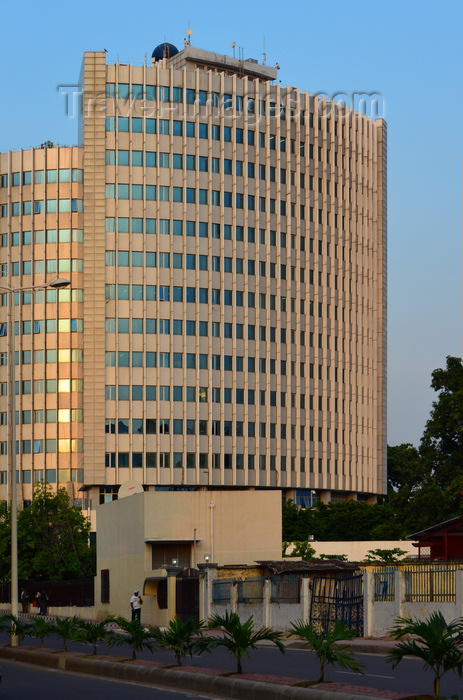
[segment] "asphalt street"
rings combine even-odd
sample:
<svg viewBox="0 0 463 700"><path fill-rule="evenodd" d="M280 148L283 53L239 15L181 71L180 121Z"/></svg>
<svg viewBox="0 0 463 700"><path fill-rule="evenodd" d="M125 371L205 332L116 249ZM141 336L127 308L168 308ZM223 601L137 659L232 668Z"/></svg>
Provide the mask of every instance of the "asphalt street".
<svg viewBox="0 0 463 700"><path fill-rule="evenodd" d="M356 654L356 659L365 665L363 676L335 666L328 666L324 680L358 685L386 690L392 690L410 693L433 694L433 673L423 670L423 664L420 660L412 658L405 659L394 669L386 662L384 654ZM302 649L288 649L284 655L272 646L260 646L244 659L243 672L281 675L309 680L318 679L318 666L314 652ZM185 665L232 671L236 671L236 661L225 649L215 649L214 651L186 659ZM455 695L462 696L463 681L453 672L445 675L442 680L442 694L451 697ZM175 665L175 658L172 653L159 651L153 652L145 651L137 654L137 658L144 658ZM98 647L98 652L126 658L131 655L128 647L108 649L102 642ZM91 652L90 648L82 644L74 643L69 645L69 649ZM47 638L46 646L58 649L62 646L57 639ZM25 638L25 645L36 645L35 640ZM8 636L1 634L0 641L7 642Z"/></svg>
<svg viewBox="0 0 463 700"><path fill-rule="evenodd" d="M3 676L0 691L0 697L4 700L50 700L50 698L59 698L65 700L91 700L96 699L103 700L184 700L192 695L125 682L108 680L95 677L40 668L32 665L19 663L12 661L0 660Z"/></svg>

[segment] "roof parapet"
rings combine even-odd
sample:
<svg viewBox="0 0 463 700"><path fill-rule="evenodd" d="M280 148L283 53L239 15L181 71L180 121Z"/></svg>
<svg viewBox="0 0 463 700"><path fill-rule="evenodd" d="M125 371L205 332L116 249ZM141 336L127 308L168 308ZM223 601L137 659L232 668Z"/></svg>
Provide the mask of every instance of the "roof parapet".
<svg viewBox="0 0 463 700"><path fill-rule="evenodd" d="M167 66L176 69L180 69L188 65L192 65L204 69L208 69L217 72L222 72L255 78L266 81L272 81L276 79L278 74L278 68L257 63L254 59L249 58L243 60L199 49L187 43L184 49L167 61Z"/></svg>

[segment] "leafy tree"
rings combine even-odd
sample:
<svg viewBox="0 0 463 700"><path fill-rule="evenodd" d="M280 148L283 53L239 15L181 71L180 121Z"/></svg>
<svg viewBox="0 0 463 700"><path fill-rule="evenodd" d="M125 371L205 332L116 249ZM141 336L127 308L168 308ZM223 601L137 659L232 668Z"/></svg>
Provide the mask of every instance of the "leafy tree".
<svg viewBox="0 0 463 700"><path fill-rule="evenodd" d="M296 541L292 543L294 545L293 550L287 555L286 551L288 547L291 543L285 542L283 544L283 556L290 557L301 557L303 560L308 561L314 558L316 552L314 548L312 547L308 541Z"/></svg>
<svg viewBox="0 0 463 700"><path fill-rule="evenodd" d="M354 671L352 672L363 674L363 665L355 661L353 654L347 650L349 646L339 644L340 641L352 639L355 635L355 631L349 629L341 623L336 621L332 629L328 631L317 632L310 624L301 620L291 623L293 630L289 636L295 636L307 643L310 649L314 650L320 665L320 674L318 682L324 682L325 669L328 665L337 664L342 667Z"/></svg>
<svg viewBox="0 0 463 700"><path fill-rule="evenodd" d="M347 562L349 557L345 554L320 554L320 559L325 560L335 560Z"/></svg>
<svg viewBox="0 0 463 700"><path fill-rule="evenodd" d="M30 636L40 640L42 646L44 646L44 642L45 638L51 635L54 631L53 623L52 623L44 618L34 615L29 617L30 623Z"/></svg>
<svg viewBox="0 0 463 700"><path fill-rule="evenodd" d="M404 487L411 489L417 486L425 476L425 468L421 459L418 449L408 442L397 446L388 446L387 451L387 466L388 488L389 493L396 491Z"/></svg>
<svg viewBox="0 0 463 700"><path fill-rule="evenodd" d="M108 633L106 626L109 623L115 620L115 615L111 615L99 622L95 622L88 620L80 619L78 625L78 630L76 631L75 640L92 645L92 654L96 656L97 650L97 642L106 640Z"/></svg>
<svg viewBox="0 0 463 700"><path fill-rule="evenodd" d="M428 470L428 481L432 481L444 491L446 498L447 516L451 517L462 513L463 474L461 468L463 453L463 364L461 358L449 356L446 359L446 368L433 370L431 386L438 394L438 399L434 401L429 420L427 421L420 445L420 454Z"/></svg>
<svg viewBox="0 0 463 700"><path fill-rule="evenodd" d="M11 614L9 613L5 613L0 615L0 633L6 633L4 632L10 633L11 627Z"/></svg>
<svg viewBox="0 0 463 700"><path fill-rule="evenodd" d="M31 635L32 628L29 622L17 617L11 613L7 615L11 622L11 634L17 636L19 645L23 642L26 636Z"/></svg>
<svg viewBox="0 0 463 700"><path fill-rule="evenodd" d="M57 494L53 494L48 484L41 483L36 485L31 505L18 512L18 571L20 579L45 580L60 580L95 575L95 548L89 545L90 523L79 508L71 504L66 489L59 490ZM11 513L7 507L0 515L0 577L8 580L10 573Z"/></svg>
<svg viewBox="0 0 463 700"><path fill-rule="evenodd" d="M116 621L121 631L109 631L107 638L107 642L109 647L120 646L127 644L130 646L132 653L132 660L136 660L136 653L148 648L152 652L155 647L153 635L153 630L147 630L140 624L138 620L133 620L129 621L125 618L117 616Z"/></svg>
<svg viewBox="0 0 463 700"><path fill-rule="evenodd" d="M209 638L208 642L211 647L223 646L234 656L237 662L237 673L242 673L242 661L245 655L249 655L249 650L254 649L259 641L270 641L274 643L282 653L285 653L285 648L281 640L282 634L272 629L273 628L262 627L256 630L254 627L253 615L242 623L237 613L227 611L224 616L216 614L209 621L209 627L213 629L220 629L224 632L224 637L215 637Z"/></svg>
<svg viewBox="0 0 463 700"><path fill-rule="evenodd" d="M298 508L292 500L283 503L282 508L283 540L289 542L307 540L308 534L312 534L307 529L308 525L306 515L305 515L307 511Z"/></svg>
<svg viewBox="0 0 463 700"><path fill-rule="evenodd" d="M440 679L447 671L456 670L461 679L463 672L463 656L460 648L463 643L463 617L447 624L441 612L434 612L424 621L401 617L395 619L395 626L390 630L390 635L399 642L385 660L392 663L392 669L406 656L414 656L423 660L425 669L431 669L434 673L434 698L440 697ZM413 638L402 639L411 634Z"/></svg>
<svg viewBox="0 0 463 700"><path fill-rule="evenodd" d="M407 552L397 547L390 549L383 549L379 548L372 550L367 550L367 556L365 557L365 561L370 562L379 562L388 564L398 562L402 560L407 553Z"/></svg>
<svg viewBox="0 0 463 700"><path fill-rule="evenodd" d="M67 618L62 618L56 617L53 622L50 622L51 628L51 632L55 634L63 643L63 651L67 652L67 643L70 641L77 641L80 625L82 621L80 617L75 615Z"/></svg>
<svg viewBox="0 0 463 700"><path fill-rule="evenodd" d="M182 666L182 660L189 654L191 658L195 652L196 653L208 650L204 638L202 638L201 631L204 626L204 622L191 617L183 623L177 616L169 622L167 629L155 629L151 631L152 636L157 646L161 649L167 651L174 651L178 666Z"/></svg>

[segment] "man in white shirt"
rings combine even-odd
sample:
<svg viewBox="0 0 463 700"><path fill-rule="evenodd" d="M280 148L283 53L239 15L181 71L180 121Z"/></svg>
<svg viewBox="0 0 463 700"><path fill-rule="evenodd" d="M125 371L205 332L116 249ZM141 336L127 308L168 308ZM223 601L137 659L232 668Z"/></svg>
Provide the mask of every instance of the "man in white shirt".
<svg viewBox="0 0 463 700"><path fill-rule="evenodd" d="M132 621L137 619L140 623L141 615L141 609L142 601L139 595L139 591L135 589L134 593L130 599L130 604L132 612L132 618L131 616Z"/></svg>

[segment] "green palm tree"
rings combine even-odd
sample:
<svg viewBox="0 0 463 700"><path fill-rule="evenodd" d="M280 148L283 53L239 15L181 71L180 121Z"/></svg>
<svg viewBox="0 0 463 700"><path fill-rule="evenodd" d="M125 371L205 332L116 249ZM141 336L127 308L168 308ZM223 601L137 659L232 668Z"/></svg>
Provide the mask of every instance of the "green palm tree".
<svg viewBox="0 0 463 700"><path fill-rule="evenodd" d="M18 644L20 645L24 640L27 635L31 634L31 626L29 622L24 621L10 613L5 616L10 620L11 626L11 634L18 636Z"/></svg>
<svg viewBox="0 0 463 700"><path fill-rule="evenodd" d="M390 635L399 642L385 660L392 663L392 669L406 656L414 656L423 660L425 669L430 668L434 673L434 698L440 697L440 681L442 676L449 671L456 670L461 679L463 672L463 654L461 648L463 644L463 618L459 618L449 623L446 622L441 612L434 612L424 621L403 617L396 618L395 625L390 631ZM402 639L406 635L412 635L413 639Z"/></svg>
<svg viewBox="0 0 463 700"><path fill-rule="evenodd" d="M214 615L209 621L209 627L213 629L220 629L224 632L224 637L212 637L207 640L207 644L212 647L223 646L234 656L237 662L237 673L242 673L242 661L245 655L249 656L249 649L255 649L258 642L263 641L270 641L274 643L282 653L285 653L285 648L281 640L282 634L270 628L264 627L257 629L254 628L253 615L242 623L237 613L227 611L224 616Z"/></svg>
<svg viewBox="0 0 463 700"><path fill-rule="evenodd" d="M117 617L116 621L121 631L120 632L112 631L108 633L107 642L110 647L128 644L132 651L132 660L136 660L136 652L144 649L148 649L153 652L155 645L153 637L153 629L147 630L140 624L138 620L128 620L122 617Z"/></svg>
<svg viewBox="0 0 463 700"><path fill-rule="evenodd" d="M34 615L29 617L30 623L30 634L35 638L40 640L42 646L44 646L44 638L50 636L54 631L53 624L44 618L36 615Z"/></svg>
<svg viewBox="0 0 463 700"><path fill-rule="evenodd" d="M201 631L204 626L204 622L191 617L183 623L177 616L169 622L168 628L162 630L158 628L152 630L152 636L157 646L161 649L167 651L174 651L178 666L182 666L182 660L189 654L191 658L194 653L199 653L208 650L204 642Z"/></svg>
<svg viewBox="0 0 463 700"><path fill-rule="evenodd" d="M116 616L110 615L103 620L95 623L94 621L81 619L79 622L79 628L76 635L76 641L80 641L93 646L92 654L96 656L97 650L97 642L106 640L108 636L108 631L106 627L107 624L114 621Z"/></svg>
<svg viewBox="0 0 463 700"><path fill-rule="evenodd" d="M349 669L356 673L364 674L362 670L363 665L355 661L353 654L347 651L348 646L339 644L340 641L352 639L355 635L354 630L351 630L337 620L331 630L317 632L309 623L299 620L291 623L292 629L290 636L295 636L307 643L310 649L314 650L320 665L320 674L318 682L323 682L326 666L333 664L337 664L343 668Z"/></svg>
<svg viewBox="0 0 463 700"><path fill-rule="evenodd" d="M11 613L5 613L0 615L0 632L2 633L7 632L5 633L10 633L12 623L11 622Z"/></svg>
<svg viewBox="0 0 463 700"><path fill-rule="evenodd" d="M79 616L75 615L73 617L65 618L61 618L57 617L50 623L51 627L51 632L57 635L59 639L61 639L63 643L63 651L67 651L67 642L76 640L78 635L79 627L82 620Z"/></svg>

